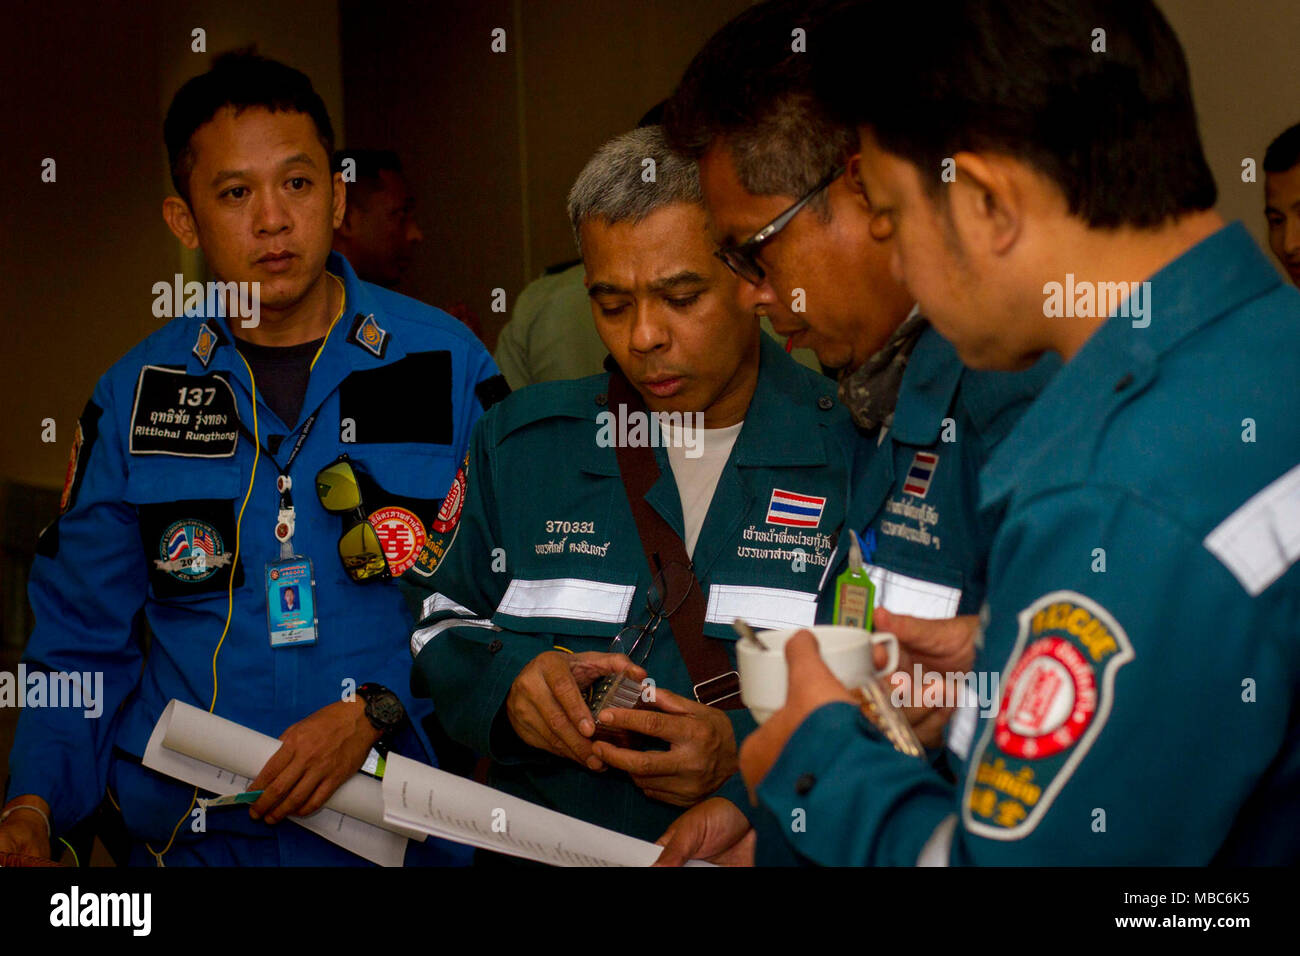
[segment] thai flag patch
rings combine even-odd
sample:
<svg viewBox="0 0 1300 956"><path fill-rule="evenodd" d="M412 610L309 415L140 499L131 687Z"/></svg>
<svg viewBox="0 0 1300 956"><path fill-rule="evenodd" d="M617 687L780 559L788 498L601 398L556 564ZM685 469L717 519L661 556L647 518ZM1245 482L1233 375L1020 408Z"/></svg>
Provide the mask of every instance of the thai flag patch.
<svg viewBox="0 0 1300 956"><path fill-rule="evenodd" d="M939 459L938 455L930 452L918 451L915 455L911 466L905 478L903 488L904 493L922 498L926 496Z"/></svg>
<svg viewBox="0 0 1300 956"><path fill-rule="evenodd" d="M803 528L816 528L820 521L827 498L804 495L775 488L772 493L766 518L766 523Z"/></svg>

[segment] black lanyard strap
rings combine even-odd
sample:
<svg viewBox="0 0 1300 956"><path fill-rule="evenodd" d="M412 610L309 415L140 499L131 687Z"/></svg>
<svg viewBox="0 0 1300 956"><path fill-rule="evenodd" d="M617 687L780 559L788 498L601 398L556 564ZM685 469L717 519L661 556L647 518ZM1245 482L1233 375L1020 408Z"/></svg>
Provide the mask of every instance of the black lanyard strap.
<svg viewBox="0 0 1300 956"><path fill-rule="evenodd" d="M276 467L279 477L288 478L291 467L302 448L319 414L319 407L304 422L300 430L299 435L284 465L280 466L275 456L247 428L241 419L237 424L239 431L248 439L258 445L261 449L262 453L266 455ZM281 509L292 507L292 496L290 490L286 487L281 493Z"/></svg>

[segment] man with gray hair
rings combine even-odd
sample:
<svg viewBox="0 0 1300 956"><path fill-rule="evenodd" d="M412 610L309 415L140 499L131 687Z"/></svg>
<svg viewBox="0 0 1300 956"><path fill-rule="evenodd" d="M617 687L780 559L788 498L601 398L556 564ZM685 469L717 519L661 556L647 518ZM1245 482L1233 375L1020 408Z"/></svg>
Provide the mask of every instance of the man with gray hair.
<svg viewBox="0 0 1300 956"><path fill-rule="evenodd" d="M449 735L491 758L490 783L505 791L616 830L653 840L681 810L721 790L740 800L736 741L755 726L739 702L732 623L742 610L756 628L812 624L819 578L842 520L850 471L851 422L826 379L800 366L760 330L755 313L738 306L734 278L712 252L695 163L668 151L660 126L621 135L597 151L570 191L569 207L597 332L612 355L605 374L526 387L499 404L475 431L465 466L416 564L403 578L419 622L410 641L415 660L413 683L434 699Z"/></svg>

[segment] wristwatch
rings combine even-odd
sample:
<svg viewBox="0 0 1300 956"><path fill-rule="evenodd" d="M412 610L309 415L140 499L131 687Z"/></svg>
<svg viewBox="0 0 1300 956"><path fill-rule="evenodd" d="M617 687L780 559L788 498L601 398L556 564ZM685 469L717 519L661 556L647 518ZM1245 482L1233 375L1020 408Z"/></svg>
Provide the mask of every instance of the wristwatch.
<svg viewBox="0 0 1300 956"><path fill-rule="evenodd" d="M365 714L372 726L382 734L379 744L386 748L390 740L406 719L406 712L400 700L394 692L380 684L368 682L357 687L356 693L365 703Z"/></svg>

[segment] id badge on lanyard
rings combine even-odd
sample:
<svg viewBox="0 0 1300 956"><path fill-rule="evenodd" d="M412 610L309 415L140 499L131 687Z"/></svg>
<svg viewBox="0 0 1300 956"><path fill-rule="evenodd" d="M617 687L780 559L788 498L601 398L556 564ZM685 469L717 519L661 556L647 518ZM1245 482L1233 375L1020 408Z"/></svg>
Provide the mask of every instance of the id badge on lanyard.
<svg viewBox="0 0 1300 956"><path fill-rule="evenodd" d="M277 489L280 495L280 505L273 534L280 545L280 559L265 566L265 594L270 645L274 648L314 645L318 637L314 569L311 559L294 553L292 541L295 525L295 514L291 494L292 482L289 471L317 418L314 412L304 424L300 435L287 461L277 477ZM275 458L266 452L274 463Z"/></svg>

